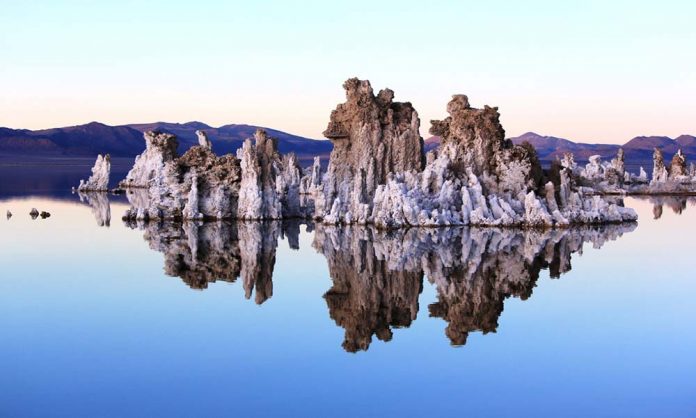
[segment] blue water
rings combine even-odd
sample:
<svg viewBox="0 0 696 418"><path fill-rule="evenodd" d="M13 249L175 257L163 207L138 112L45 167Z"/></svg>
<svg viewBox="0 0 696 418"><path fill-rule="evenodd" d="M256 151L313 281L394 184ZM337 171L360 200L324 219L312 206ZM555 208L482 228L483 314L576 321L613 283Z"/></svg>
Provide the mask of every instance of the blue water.
<svg viewBox="0 0 696 418"><path fill-rule="evenodd" d="M639 211L639 224L622 230L592 230L553 237L495 232L482 242L480 233L465 230L418 237L384 235L368 230L337 231L291 224L196 227L198 249L191 250L192 231L175 226L126 226L120 219L126 204L111 201L111 227L98 226L92 209L75 198L28 197L0 200L0 215L11 209L14 217L0 220L0 417L243 416L608 416L683 417L696 415L695 246L696 204L670 202L681 214L665 206L658 220L653 202L629 198L626 203ZM463 254L473 241L487 243L482 258ZM28 214L32 207L51 212L51 218L32 220ZM466 277L478 262L487 266ZM501 240L510 240L509 245L493 246Z"/></svg>

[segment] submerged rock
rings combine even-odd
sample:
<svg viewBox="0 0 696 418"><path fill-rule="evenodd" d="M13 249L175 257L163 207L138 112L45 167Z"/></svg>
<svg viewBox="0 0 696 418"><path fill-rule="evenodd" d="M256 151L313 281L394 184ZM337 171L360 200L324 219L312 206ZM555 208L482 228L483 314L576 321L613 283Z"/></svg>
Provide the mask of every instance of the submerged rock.
<svg viewBox="0 0 696 418"><path fill-rule="evenodd" d="M50 213L46 211L42 211L40 214L40 217L43 219L45 219L51 216L51 214Z"/></svg>
<svg viewBox="0 0 696 418"><path fill-rule="evenodd" d="M12 215L11 211L7 210L6 215L7 219L9 219L13 216Z"/></svg>
<svg viewBox="0 0 696 418"><path fill-rule="evenodd" d="M100 153L92 169L92 174L87 181L81 180L77 188L78 191L86 192L91 191L108 191L111 167L110 154L103 156Z"/></svg>
<svg viewBox="0 0 696 418"><path fill-rule="evenodd" d="M30 215L32 219L36 219L39 215L39 211L35 208L32 208L29 214L31 214Z"/></svg>

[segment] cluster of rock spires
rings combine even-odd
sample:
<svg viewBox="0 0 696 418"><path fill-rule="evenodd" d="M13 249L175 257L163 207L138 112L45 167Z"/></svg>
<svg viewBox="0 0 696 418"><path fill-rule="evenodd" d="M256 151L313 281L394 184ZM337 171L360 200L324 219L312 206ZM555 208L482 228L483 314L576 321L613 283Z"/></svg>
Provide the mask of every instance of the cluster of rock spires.
<svg viewBox="0 0 696 418"><path fill-rule="evenodd" d="M394 102L394 92L386 88L375 95L369 82L353 78L345 82L346 100L333 111L325 134L334 144L326 173L322 174L319 159L305 174L293 154L280 155L276 141L260 130L233 155L216 156L204 132L198 132L199 145L178 156L176 136L167 133L145 132L146 149L118 188L127 190L132 207L125 215L125 219L148 220L203 220L226 219L265 220L299 218L312 218L327 224L373 224L381 228L463 225L506 226L554 226L632 221L638 218L633 210L605 200L578 185L569 168L562 167L553 173L543 171L532 146L517 146L506 140L496 107L472 108L466 96L456 94L447 106L449 117L441 121L432 121L431 133L442 138L441 148L424 155L418 114L410 103ZM103 190L108 186L109 158L99 156L89 181L80 183L79 191Z"/></svg>
<svg viewBox="0 0 696 418"><path fill-rule="evenodd" d="M542 270L548 269L553 279L570 270L572 253L581 252L586 242L597 248L633 230L635 223L550 229L452 228L415 228L386 231L367 225L335 226L309 222L305 227L308 232L314 232L312 247L326 258L332 283L324 295L332 319L345 330L343 348L350 352L368 349L374 336L383 341L392 340L394 328L410 326L419 313L419 298L426 279L437 288L437 301L427 306L430 316L444 319L448 324L445 333L453 345L463 345L471 332L496 332L505 299L512 297L529 298ZM241 282L246 298L261 304L273 296L273 276L279 239L286 239L290 249L300 249L300 220L259 222L159 222L127 221L131 227L141 229L150 248L163 254L165 274L180 278L191 288L202 290L215 281Z"/></svg>
<svg viewBox="0 0 696 418"><path fill-rule="evenodd" d="M680 149L673 157L670 164L666 165L661 149L655 148L653 156L653 166L652 177L648 178L646 171L641 167L637 175L629 172L625 169L625 161L623 149L619 149L616 157L609 162L602 162L599 155L590 156L588 165L580 169L575 162L572 154L566 154L559 164L567 168L580 178L580 182L591 187L595 192L609 194L696 194L696 164L692 163L688 166L686 157Z"/></svg>

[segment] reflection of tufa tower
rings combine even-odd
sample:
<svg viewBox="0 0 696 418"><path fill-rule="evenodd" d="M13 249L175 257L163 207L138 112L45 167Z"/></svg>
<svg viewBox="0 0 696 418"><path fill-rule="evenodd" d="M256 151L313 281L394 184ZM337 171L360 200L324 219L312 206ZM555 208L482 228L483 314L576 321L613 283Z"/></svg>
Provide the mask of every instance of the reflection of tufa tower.
<svg viewBox="0 0 696 418"><path fill-rule="evenodd" d="M345 330L343 346L347 352L368 350L374 336L383 341L391 341L394 328L409 327L417 317L424 276L437 288L437 301L429 305L430 316L444 319L447 323L446 334L453 345L464 345L470 332L495 332L507 298L518 297L524 300L530 297L542 269L548 269L550 277L557 277L570 270L571 256L589 242L596 248L634 229L635 223L553 230L474 228L418 228L389 231L358 225L340 227L320 224L315 231L313 247L326 257L332 284L324 296L332 319ZM264 222L162 223L157 222L129 224L145 230L144 238L151 248L164 254L166 275L179 277L192 288L201 289L218 280L233 282L240 276L247 300L255 292L255 302L260 305L274 294L272 280L279 236L287 238L290 248L299 249L299 221L268 221ZM313 228L309 223L307 233Z"/></svg>
<svg viewBox="0 0 696 418"><path fill-rule="evenodd" d="M416 318L424 274L437 288L439 300L429 306L430 315L449 322L445 333L453 345L465 345L469 333L479 331L486 333L496 331L506 298L515 297L525 300L530 297L542 269L548 269L551 277L557 277L570 270L570 257L575 252L580 252L585 241L597 247L635 228L634 224L559 230L511 230L463 228L415 229L385 232L369 227L318 227L313 246L326 256L333 285L325 295L331 318L345 330L344 348L350 352L368 349L374 335L384 342L392 339L392 328L409 326Z"/></svg>
<svg viewBox="0 0 696 418"><path fill-rule="evenodd" d="M422 290L423 270L411 271L404 269L392 270L385 259L380 259L377 255L380 239L375 237L373 229L350 227L342 228L327 227L316 230L315 247L327 257L333 285L324 295L332 319L346 330L343 346L346 351L351 352L368 349L374 334L382 341L390 341L392 337L391 327L408 327L416 317L418 310L418 297Z"/></svg>
<svg viewBox="0 0 696 418"><path fill-rule="evenodd" d="M193 289L206 289L208 284L218 281L235 282L240 276L247 300L255 292L255 302L260 305L273 295L272 275L275 264L277 242L280 233L287 237L291 246L297 246L299 229L295 221L283 222L252 222L230 223L225 222L203 223L188 222L182 223L147 223L133 224L145 229L144 237L151 248L164 254L165 260L165 273L170 276L179 277Z"/></svg>

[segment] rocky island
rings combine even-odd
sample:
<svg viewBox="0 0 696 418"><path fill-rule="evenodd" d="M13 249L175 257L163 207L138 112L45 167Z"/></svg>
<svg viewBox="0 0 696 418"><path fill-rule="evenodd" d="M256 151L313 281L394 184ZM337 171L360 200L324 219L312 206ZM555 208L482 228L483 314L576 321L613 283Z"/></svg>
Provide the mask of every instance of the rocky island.
<svg viewBox="0 0 696 418"><path fill-rule="evenodd" d="M599 155L591 156L587 165L581 169L574 161L573 154L565 154L559 164L564 168L575 174L581 183L592 189L593 193L608 194L635 195L696 195L696 163L687 164L687 160L681 148L675 153L670 163L666 165L663 153L659 148L655 148L653 155L653 166L651 179L642 166L637 174L633 174L625 169L625 159L623 149L619 149L615 158L608 162L603 162Z"/></svg>
<svg viewBox="0 0 696 418"><path fill-rule="evenodd" d="M223 219L272 220L295 218L313 219L324 224L372 224L379 228L458 226L462 225L544 227L634 221L638 217L633 210L603 198L590 187L581 187L572 167L560 166L544 171L533 147L527 144L517 145L506 139L497 108L485 106L482 110L472 107L466 95L455 95L447 106L448 118L431 122L430 132L442 138L442 147L425 154L420 133L420 118L410 102L394 102L394 92L386 88L375 95L369 81L354 78L345 81L346 100L333 111L324 134L334 145L326 172L322 174L319 159L305 174L294 154L280 155L276 140L260 130L233 155L216 156L204 132L198 131L199 145L178 156L177 139L173 134L152 131L144 133L146 148L119 187L126 191L131 207L123 217L128 220L219 220ZM80 186L84 190L100 190L108 181L108 157L98 159L91 178Z"/></svg>

